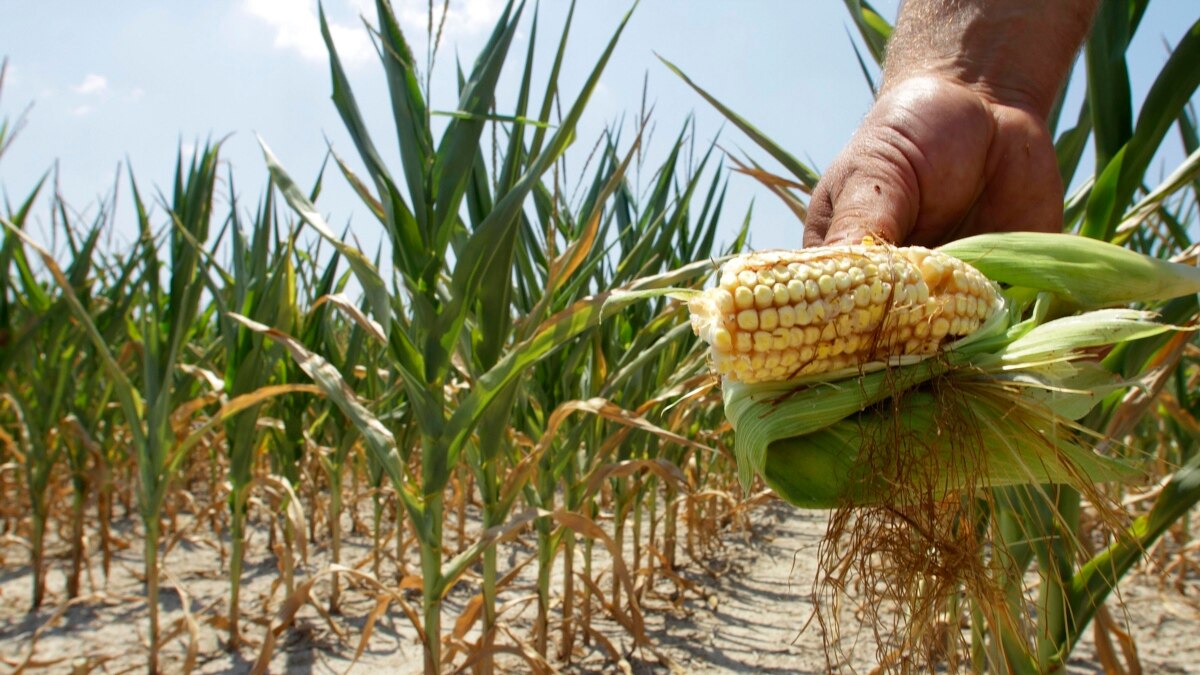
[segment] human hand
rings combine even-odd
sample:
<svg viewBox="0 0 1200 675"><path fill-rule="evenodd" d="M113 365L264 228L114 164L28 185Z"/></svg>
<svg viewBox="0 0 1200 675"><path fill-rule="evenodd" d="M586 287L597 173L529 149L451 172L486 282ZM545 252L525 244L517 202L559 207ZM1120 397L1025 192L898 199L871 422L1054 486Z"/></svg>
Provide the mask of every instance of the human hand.
<svg viewBox="0 0 1200 675"><path fill-rule="evenodd" d="M827 170L812 194L804 235L804 246L856 242L868 234L895 244L932 246L981 232L1018 231L1061 231L1063 190L1053 144L1044 118L1027 105L1001 103L995 97L950 77L922 73L887 86L849 143Z"/></svg>

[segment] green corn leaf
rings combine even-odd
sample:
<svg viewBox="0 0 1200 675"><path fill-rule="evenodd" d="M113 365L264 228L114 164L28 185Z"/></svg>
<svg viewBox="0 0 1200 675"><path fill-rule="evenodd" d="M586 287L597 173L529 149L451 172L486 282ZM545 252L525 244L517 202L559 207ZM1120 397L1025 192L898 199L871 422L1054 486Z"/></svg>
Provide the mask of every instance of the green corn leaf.
<svg viewBox="0 0 1200 675"><path fill-rule="evenodd" d="M1087 68L1089 105L1095 130L1096 164L1098 172L1104 170L1132 135L1132 107L1128 67L1125 54L1131 34L1128 7L1124 0L1102 0L1085 48Z"/></svg>
<svg viewBox="0 0 1200 675"><path fill-rule="evenodd" d="M445 453L438 453L439 460L452 467L484 412L505 386L547 355L572 340L581 333L641 299L637 291L662 288L693 279L711 270L711 263L705 260L662 274L640 280L626 289L631 292L622 297L619 292L612 291L578 301L569 308L550 317L525 341L512 347L496 365L476 380L469 394L461 401L448 422L445 431L447 442ZM424 486L428 492L441 486Z"/></svg>
<svg viewBox="0 0 1200 675"><path fill-rule="evenodd" d="M762 133L742 117L716 99L696 84L676 66L659 55L658 57L666 66L719 111L736 126L788 170L801 183L810 190L814 187L819 180L820 176Z"/></svg>
<svg viewBox="0 0 1200 675"><path fill-rule="evenodd" d="M1125 142L1118 133L1112 133L1113 140L1122 139L1120 150L1113 148L1111 160L1097 165L1103 167L1087 208L1087 220L1081 233L1092 238L1110 240L1125 209L1143 182L1145 175L1167 132L1177 119L1200 84L1200 20L1196 20L1177 45L1149 91L1138 117L1136 126ZM1099 148L1101 137L1100 118L1097 118L1097 142ZM1105 2L1105 7L1121 3Z"/></svg>
<svg viewBox="0 0 1200 675"><path fill-rule="evenodd" d="M869 50L877 66L882 66L887 43L893 31L893 27L865 0L844 0L845 5ZM860 57L860 66L862 62Z"/></svg>
<svg viewBox="0 0 1200 675"><path fill-rule="evenodd" d="M296 363L351 422L362 436L368 448L388 475L402 501L416 513L420 511L409 490L403 462L396 447L394 436L361 402L345 382L340 372L324 358L312 352L290 335L237 314L233 313L230 317L247 328L270 338L285 348Z"/></svg>
<svg viewBox="0 0 1200 675"><path fill-rule="evenodd" d="M502 270L488 265L494 251L501 250L506 241L516 236L520 220L518 216L527 196L573 140L575 128L632 14L627 13L597 62L579 94L546 148L531 164L529 169L512 190L499 199L492 210L471 236L458 258L451 281L451 297L438 321L438 339L430 341L426 356L426 379L437 382L449 366L449 356L458 340L469 309L473 304L483 283L511 283L511 269ZM491 279L483 279L485 270L490 271Z"/></svg>
<svg viewBox="0 0 1200 675"><path fill-rule="evenodd" d="M390 296L382 279L372 263L358 249L344 243L332 230L298 185L294 182L261 138L259 143L273 179L288 203L304 221L316 230L321 237L330 242L349 263L363 289L368 302L379 323L387 329L391 326L390 317L391 313Z"/></svg>

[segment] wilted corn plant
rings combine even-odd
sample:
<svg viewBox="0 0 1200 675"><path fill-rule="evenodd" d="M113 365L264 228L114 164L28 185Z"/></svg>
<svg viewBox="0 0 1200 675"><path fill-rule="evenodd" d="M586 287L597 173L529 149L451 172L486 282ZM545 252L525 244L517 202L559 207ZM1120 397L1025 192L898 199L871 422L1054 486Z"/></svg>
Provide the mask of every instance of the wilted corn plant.
<svg viewBox="0 0 1200 675"><path fill-rule="evenodd" d="M1007 235L954 242L935 252L866 246L851 250L774 254L736 262L719 290L696 302L697 328L714 346L714 365L726 378L726 409L735 425L742 480L759 472L785 499L809 506L838 507L823 554L823 579L836 593L856 572L867 589L898 572L914 584L888 582L884 595L899 607L899 635L877 632L882 665L901 669L957 656L959 637L908 662L899 656L969 609L972 622L971 666L1035 672L1060 666L1118 581L1162 532L1200 500L1194 456L1179 462L1151 511L1128 528L1109 533L1110 547L1086 561L1078 533L1081 492L1111 530L1119 523L1096 483L1132 474L1131 467L1090 451L1141 457L1118 448L1167 381L1187 381L1179 357L1189 337L1170 328L1194 321L1197 271L1085 239ZM1066 202L1066 226L1092 238L1125 243L1166 258L1190 247L1186 223L1169 204L1171 196L1192 186L1198 167L1194 123L1184 106L1200 82L1200 21L1172 51L1132 126L1127 87L1091 86L1077 124L1058 139L1060 167L1068 183L1094 130L1098 173ZM1104 2L1086 52L1090 82L1128 81L1122 53L1142 14L1115 2ZM976 275L962 269L971 297L938 302L935 284L940 253L973 264L1004 291L979 303ZM1157 189L1142 188L1151 159L1177 120L1189 157ZM817 175L697 86L697 90L785 167L802 186L812 187ZM873 58L880 60L891 28L868 3L846 2ZM1035 614L1025 611L1023 571L1036 558L1042 575ZM804 203L781 182L753 167L752 172L802 216ZM1143 311L1095 308L1136 303L1146 308L1173 296L1184 296L1163 306L1161 321ZM901 296L896 261L920 263L903 281L917 296ZM961 609L954 594L964 585L976 594L972 607ZM984 561L980 538L991 527L992 557ZM974 306L976 316L967 327L953 319ZM878 285L891 284L877 317ZM1132 382L1141 382L1146 395L1126 394ZM910 527L899 540L878 535ZM794 284L797 273L805 274L803 290ZM1142 233L1154 221L1160 234ZM941 506L914 510L913 502Z"/></svg>
<svg viewBox="0 0 1200 675"><path fill-rule="evenodd" d="M224 359L223 386L228 399L251 394L268 385L276 374L276 363L283 355L259 335L234 320L230 314L236 312L269 326L286 329L291 328L295 306L295 280L293 240L280 236L275 216L273 195L269 190L254 220L252 232L247 233L239 212L232 174L228 177L231 269L223 270L211 262L208 269L214 303L218 310L217 323ZM224 425L228 459L227 480L229 484L230 555L229 647L236 648L240 642L240 596L245 540L245 528L256 457L263 440L258 427L263 405L256 404L231 417Z"/></svg>
<svg viewBox="0 0 1200 675"><path fill-rule="evenodd" d="M362 119L324 21L322 25L330 55L335 101L376 192L342 166L349 180L381 222L391 244L391 261L403 288L389 289L365 255L339 240L268 150L267 160L279 189L301 218L331 242L347 260L363 288L374 319L383 327L392 366L399 374L419 435L419 478L407 472L392 434L347 392L342 376L281 333L268 332L287 346L297 360L358 427L366 445L385 470L414 525L421 555L422 626L427 671L437 672L442 666L441 600L459 578L503 534L495 528L458 556L443 560L444 492L473 434L494 405L505 405L507 388L530 366L636 296L608 291L581 300L558 312L529 323L521 342L511 342L501 326L478 318L478 312L512 317L507 295L513 273L513 252L522 227L524 203L572 140L576 125L619 36L619 28L576 98L549 134L551 103L557 95L557 68L553 70L540 120L513 117L513 129L535 126L530 143L513 145L503 160L504 172L489 179L481 140L493 103L495 86L525 5L509 3L462 89L459 106L435 146L431 118L411 54L388 2L377 2L381 59L388 78L404 176L403 190L383 162ZM644 280L635 289L668 285L698 274L704 265L695 265L680 272ZM582 239L567 246L559 264L570 271L574 256L586 254L597 242ZM461 393L455 383L469 380L471 389ZM569 274L557 281L570 284Z"/></svg>
<svg viewBox="0 0 1200 675"><path fill-rule="evenodd" d="M140 232L140 276L136 280L139 291L132 328L143 351L136 379L132 381L97 328L88 311L49 253L34 244L9 222L7 231L19 234L40 256L60 287L63 301L86 333L102 363L124 414L128 433L137 458L138 499L145 531L144 558L150 626L149 669L156 672L159 635L158 608L159 573L158 556L161 510L172 477L184 458L171 417L190 392L176 386L177 368L195 326L202 285L200 273L201 246L207 239L217 164L217 147L208 145L185 169L181 155L177 165L173 198L162 205L168 215L166 261L170 271L165 285L160 273L163 262L150 217L135 183L131 186Z"/></svg>
<svg viewBox="0 0 1200 675"><path fill-rule="evenodd" d="M527 501L548 513L557 509L582 516L595 525L597 492L606 475L635 473L650 463L621 466L613 452L631 434L639 441L659 433L674 443L692 443L647 421L640 407L670 377L687 373L656 367L655 358L692 343L683 331L667 329L681 324L678 304L632 307L582 335L572 344L539 362L518 400L524 404L515 410L512 423L529 439L539 439L533 455L521 459L534 476L525 490ZM627 171L639 153L645 118L630 150L619 155L616 129L602 137L596 174L581 185L578 208L558 191L539 192L534 198L546 226L528 233L535 241L518 263L517 304L519 316L563 310L596 290L632 284L638 277L671 272L696 249L698 258L709 258L720 210L721 171L717 171L698 217L692 215L692 199L700 184L708 155L695 166L683 166L680 156L689 130L687 125L650 182L648 193L637 199ZM545 516L535 521L538 545L537 606L532 643L541 658L549 658L550 581L559 550L563 551L562 634L559 655L569 662L574 647L576 599L575 530L566 523ZM561 270L552 265L556 231L568 241L613 241L612 248L583 252L574 264L586 273L565 286L556 283ZM597 414L597 420L559 432L563 418L575 412ZM614 588L635 586L638 557L635 552L630 576L613 575ZM585 532L584 578L591 580L591 536ZM617 512L614 554L623 558L620 532L626 516ZM590 592L584 591L583 614L589 613ZM640 610L634 604L628 615L633 618ZM551 289L555 295L540 295L541 289ZM546 249L544 258L532 254Z"/></svg>

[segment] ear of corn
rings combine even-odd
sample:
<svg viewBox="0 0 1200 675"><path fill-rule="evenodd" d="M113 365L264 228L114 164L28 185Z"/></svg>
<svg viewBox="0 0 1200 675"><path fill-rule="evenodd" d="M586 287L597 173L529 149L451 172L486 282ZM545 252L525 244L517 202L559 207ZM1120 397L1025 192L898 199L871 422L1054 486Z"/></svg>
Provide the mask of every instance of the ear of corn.
<svg viewBox="0 0 1200 675"><path fill-rule="evenodd" d="M874 244L752 254L725 263L718 286L689 301L694 329L711 347L712 367L723 379L726 413L734 427L740 479L747 488L757 472L789 502L828 509L846 501L876 500L895 485L851 471L865 442L879 444L881 429L901 430L885 443L918 443L916 455L934 463L966 441L982 448L985 467L946 480L946 491L983 482L992 485L1115 479L1129 472L1121 465L1093 454L1071 426L1106 394L1125 385L1098 365L1087 351L1172 330L1149 312L1125 309L1098 310L1045 322L1045 312L1035 307L1023 318L1026 303L1007 303L996 282L1003 282L1018 295L1047 291L1084 307L1200 292L1200 274L1193 268L1154 260L1115 246L1068 235L1005 235L971 239L934 251ZM821 334L811 343L776 345L775 337L797 326L774 325L782 307L796 308L800 302L826 308L820 322L808 321ZM772 292L785 273L789 280L830 277L834 288L801 300L766 304L768 281ZM990 413L984 400L940 400L942 418L927 394L933 380L970 389L978 399L992 398ZM971 429L970 442L947 432L944 416ZM867 322L850 321L851 331L838 333L839 318L865 309ZM988 271L989 277L946 251L958 251ZM857 288L879 287L891 282L889 292L875 295ZM766 347L762 317L771 331L771 348ZM1016 252L999 253L1011 236ZM1097 277L1103 273L1111 290L1101 290ZM855 302L855 295L867 295L865 307ZM845 273L847 283L838 286L837 272ZM896 405L871 408L894 397ZM1045 269L1013 269L1038 264ZM1119 288L1129 277L1132 288ZM740 318L751 309L757 317Z"/></svg>
<svg viewBox="0 0 1200 675"><path fill-rule="evenodd" d="M981 273L953 257L921 247L897 248L867 242L862 245L829 247L799 251L771 251L739 256L722 267L719 286L689 301L694 331L712 346L713 368L726 379L753 383L826 373L901 356L926 356L935 353L943 344L972 333L1004 306L997 288Z"/></svg>

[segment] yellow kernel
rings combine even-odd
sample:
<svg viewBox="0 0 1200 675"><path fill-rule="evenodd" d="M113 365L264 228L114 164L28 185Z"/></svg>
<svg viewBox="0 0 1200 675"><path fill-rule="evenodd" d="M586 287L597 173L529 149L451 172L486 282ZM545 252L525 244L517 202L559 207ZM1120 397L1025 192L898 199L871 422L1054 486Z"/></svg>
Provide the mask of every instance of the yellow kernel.
<svg viewBox="0 0 1200 675"><path fill-rule="evenodd" d="M805 303L801 303L794 306L795 324L803 326L807 325L811 322L811 318L809 306Z"/></svg>
<svg viewBox="0 0 1200 675"><path fill-rule="evenodd" d="M769 369L773 369L780 365L780 354L772 352L766 356L764 363L764 368Z"/></svg>
<svg viewBox="0 0 1200 675"><path fill-rule="evenodd" d="M845 340L842 338L838 338L832 343L831 350L831 356L839 356L845 352Z"/></svg>
<svg viewBox="0 0 1200 675"><path fill-rule="evenodd" d="M856 286L864 284L868 278L862 267L852 267L847 273L849 276L851 285Z"/></svg>
<svg viewBox="0 0 1200 675"><path fill-rule="evenodd" d="M801 363L809 364L815 356L815 351L813 347L807 345L800 348L799 353L799 359Z"/></svg>
<svg viewBox="0 0 1200 675"><path fill-rule="evenodd" d="M933 320L930 330L930 337L940 340L948 334L951 326L950 321L943 316L939 316Z"/></svg>
<svg viewBox="0 0 1200 675"><path fill-rule="evenodd" d="M780 263L775 266L772 270L773 276L777 281L786 283L790 279L791 275L790 270L784 264Z"/></svg>
<svg viewBox="0 0 1200 675"><path fill-rule="evenodd" d="M965 273L962 269L955 269L952 274L952 280L953 282L950 289L952 291L962 291L969 290L969 282Z"/></svg>
<svg viewBox="0 0 1200 675"><path fill-rule="evenodd" d="M753 334L753 348L755 352L767 352L771 350L772 342L772 337L770 333L765 331L758 331Z"/></svg>
<svg viewBox="0 0 1200 675"><path fill-rule="evenodd" d="M844 337L852 333L852 323L850 315L847 314L843 314L838 316L835 324L837 335L840 337Z"/></svg>
<svg viewBox="0 0 1200 675"><path fill-rule="evenodd" d="M827 308L825 302L818 300L809 304L809 314L813 323L819 323L825 321L827 316Z"/></svg>
<svg viewBox="0 0 1200 675"><path fill-rule="evenodd" d="M923 281L919 281L915 286L916 292L915 301L922 304L929 300L930 294L929 286Z"/></svg>
<svg viewBox="0 0 1200 675"><path fill-rule="evenodd" d="M771 331L775 329L779 324L778 313L774 307L770 307L760 311L758 318L758 323L762 330Z"/></svg>
<svg viewBox="0 0 1200 675"><path fill-rule="evenodd" d="M877 324L882 319L885 310L885 306L881 304L873 304L868 308L870 319L869 324L872 325Z"/></svg>
<svg viewBox="0 0 1200 675"><path fill-rule="evenodd" d="M804 329L797 327L792 327L788 333L788 343L790 347L801 347L805 342L805 334Z"/></svg>
<svg viewBox="0 0 1200 675"><path fill-rule="evenodd" d="M844 351L847 353L852 353L856 352L859 346L860 342L859 336L855 334L851 334L844 339Z"/></svg>
<svg viewBox="0 0 1200 675"><path fill-rule="evenodd" d="M778 309L778 315L779 325L784 328L791 328L796 322L795 310L794 306L786 305Z"/></svg>
<svg viewBox="0 0 1200 675"><path fill-rule="evenodd" d="M712 344L715 349L722 351L730 351L733 344L733 339L731 334L723 328L718 328L713 332L713 336Z"/></svg>
<svg viewBox="0 0 1200 675"><path fill-rule="evenodd" d="M811 278L810 278L805 281L805 299L810 303L821 297L821 290L818 282Z"/></svg>
<svg viewBox="0 0 1200 675"><path fill-rule="evenodd" d="M804 329L804 344L811 345L815 344L821 339L821 330L815 326L809 326Z"/></svg>
<svg viewBox="0 0 1200 675"><path fill-rule="evenodd" d="M774 295L770 285L759 285L754 288L754 294L755 306L761 309L771 306L774 300Z"/></svg>
<svg viewBox="0 0 1200 675"><path fill-rule="evenodd" d="M938 256L931 256L920 262L920 267L922 275L927 283L931 286L937 286L942 280L945 273L945 267L940 261Z"/></svg>
<svg viewBox="0 0 1200 675"><path fill-rule="evenodd" d="M869 304L879 304L884 302L887 298L890 291L890 284L885 284L877 278L871 285L869 289Z"/></svg>
<svg viewBox="0 0 1200 675"><path fill-rule="evenodd" d="M823 342L830 342L837 337L837 333L835 325L832 323L826 323L821 333L820 337Z"/></svg>
<svg viewBox="0 0 1200 675"><path fill-rule="evenodd" d="M789 331L784 329L776 329L772 334L772 349L775 351L782 351L788 347L789 339Z"/></svg>
<svg viewBox="0 0 1200 675"><path fill-rule="evenodd" d="M840 270L833 275L834 284L838 291L845 291L849 289L851 281L848 273Z"/></svg>
<svg viewBox="0 0 1200 675"><path fill-rule="evenodd" d="M738 284L737 276L731 273L726 273L721 275L720 286L725 289L732 291Z"/></svg>
<svg viewBox="0 0 1200 675"><path fill-rule="evenodd" d="M733 312L735 306L734 297L729 291L722 289L717 289L710 294L722 315Z"/></svg>
<svg viewBox="0 0 1200 675"><path fill-rule="evenodd" d="M733 296L736 309L746 309L752 307L754 303L754 295L752 290L746 286L738 286L734 292Z"/></svg>
<svg viewBox="0 0 1200 675"><path fill-rule="evenodd" d="M765 363L766 354L760 353L751 354L750 361L751 368L756 371L761 370Z"/></svg>
<svg viewBox="0 0 1200 675"><path fill-rule="evenodd" d="M789 298L792 302L801 301L805 299L805 285L803 281L799 279L793 278L787 282L786 287Z"/></svg>
<svg viewBox="0 0 1200 675"><path fill-rule="evenodd" d="M737 313L737 324L742 330L749 331L757 330L759 326L759 315L757 311L753 309L747 309Z"/></svg>
<svg viewBox="0 0 1200 675"><path fill-rule="evenodd" d="M869 329L871 322L871 314L869 310L865 309L858 309L853 314L853 321L856 328L856 332L864 332Z"/></svg>
<svg viewBox="0 0 1200 675"><path fill-rule="evenodd" d="M928 337L930 333L930 323L922 321L914 325L913 329L913 333L916 337L924 339Z"/></svg>
<svg viewBox="0 0 1200 675"><path fill-rule="evenodd" d="M823 274L816 282L820 290L823 295L832 295L836 289L836 283L833 277L827 274Z"/></svg>
<svg viewBox="0 0 1200 675"><path fill-rule="evenodd" d="M752 270L744 270L738 273L738 280L740 284L751 288L757 284L757 276Z"/></svg>
<svg viewBox="0 0 1200 675"><path fill-rule="evenodd" d="M774 304L781 307L788 304L790 299L790 294L787 288L787 286L782 283L777 283L772 287L774 298Z"/></svg>
<svg viewBox="0 0 1200 675"><path fill-rule="evenodd" d="M838 313L843 314L847 313L853 310L856 304L854 294L847 293L837 297L837 307Z"/></svg>
<svg viewBox="0 0 1200 675"><path fill-rule="evenodd" d="M796 350L788 350L783 352L780 363L784 366L789 368L795 365L799 360L799 355Z"/></svg>

